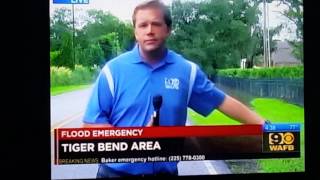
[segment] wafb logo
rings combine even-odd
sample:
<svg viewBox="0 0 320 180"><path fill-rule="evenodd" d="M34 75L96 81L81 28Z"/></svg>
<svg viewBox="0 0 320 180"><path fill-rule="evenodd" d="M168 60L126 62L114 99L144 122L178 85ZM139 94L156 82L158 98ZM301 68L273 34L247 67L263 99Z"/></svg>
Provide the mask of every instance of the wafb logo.
<svg viewBox="0 0 320 180"><path fill-rule="evenodd" d="M289 132L280 132L282 133L277 132L275 133L269 133L269 150L272 151L294 151L295 149L294 143L295 139L295 137L293 133Z"/></svg>

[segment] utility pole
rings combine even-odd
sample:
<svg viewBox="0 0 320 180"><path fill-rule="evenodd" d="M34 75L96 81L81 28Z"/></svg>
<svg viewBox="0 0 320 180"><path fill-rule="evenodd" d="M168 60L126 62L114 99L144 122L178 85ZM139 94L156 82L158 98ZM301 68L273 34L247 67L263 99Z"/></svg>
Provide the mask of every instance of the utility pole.
<svg viewBox="0 0 320 180"><path fill-rule="evenodd" d="M267 47L268 63L268 67L271 67L271 63L270 48L270 35L269 28L270 30L269 25L269 4L267 4L267 12L266 10L267 17L266 15L267 19Z"/></svg>
<svg viewBox="0 0 320 180"><path fill-rule="evenodd" d="M267 67L266 54L266 7L265 0L263 0L263 46L264 52L263 50L264 60L264 67Z"/></svg>
<svg viewBox="0 0 320 180"><path fill-rule="evenodd" d="M77 63L75 59L76 59L75 56L75 27L74 10L74 4L89 4L89 0L52 0L53 2L53 4L72 4L72 10L73 26L73 36L72 40L73 62L74 63L73 67L75 67L76 62Z"/></svg>
<svg viewBox="0 0 320 180"><path fill-rule="evenodd" d="M271 66L270 49L270 45L269 28L269 15L268 10L269 12L268 5L267 3L266 5L266 0L263 0L263 21L264 19L263 28L263 33L264 51L264 67L269 67Z"/></svg>
<svg viewBox="0 0 320 180"><path fill-rule="evenodd" d="M75 29L74 24L75 26L74 13L74 4L72 4L72 8L73 20L73 38L72 42L73 56L73 63L74 63L73 65L74 69L76 64L75 57Z"/></svg>

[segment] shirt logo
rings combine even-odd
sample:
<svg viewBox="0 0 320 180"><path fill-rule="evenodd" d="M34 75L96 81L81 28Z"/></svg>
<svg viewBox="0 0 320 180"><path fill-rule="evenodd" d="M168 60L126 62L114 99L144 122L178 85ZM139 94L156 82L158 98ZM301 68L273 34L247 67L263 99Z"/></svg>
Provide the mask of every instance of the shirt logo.
<svg viewBox="0 0 320 180"><path fill-rule="evenodd" d="M165 88L168 89L174 89L179 90L179 85L180 83L178 78L165 78Z"/></svg>

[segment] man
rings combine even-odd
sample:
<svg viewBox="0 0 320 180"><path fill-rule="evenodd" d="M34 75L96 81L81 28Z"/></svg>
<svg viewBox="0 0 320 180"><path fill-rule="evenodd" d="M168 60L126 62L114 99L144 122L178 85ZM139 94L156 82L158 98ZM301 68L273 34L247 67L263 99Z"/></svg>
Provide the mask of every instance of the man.
<svg viewBox="0 0 320 180"><path fill-rule="evenodd" d="M154 96L160 94L163 99L162 105L160 111L160 125L171 126L183 126L186 122L188 107L205 116L211 113L214 109L218 109L227 115L243 123L252 124L263 124L264 120L244 105L215 87L212 83L198 66L165 47L165 41L169 37L171 30L171 19L169 11L161 1L153 0L141 4L136 7L133 14L133 21L135 37L137 42L136 46L132 50L121 55L111 60L105 65L96 81L84 118L85 127L89 127L114 126L118 127L133 126L151 126L153 121L151 117L154 109L152 100ZM172 175L178 175L177 162L159 162L155 163L120 163L100 164L97 177L113 177L137 175L167 174Z"/></svg>

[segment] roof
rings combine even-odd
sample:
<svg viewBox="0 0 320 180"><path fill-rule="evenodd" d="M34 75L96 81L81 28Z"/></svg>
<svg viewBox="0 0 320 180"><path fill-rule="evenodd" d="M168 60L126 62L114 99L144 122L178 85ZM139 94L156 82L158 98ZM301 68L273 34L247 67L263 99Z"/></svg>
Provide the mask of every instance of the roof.
<svg viewBox="0 0 320 180"><path fill-rule="evenodd" d="M301 64L301 62L296 58L292 55L292 48L287 41L278 41L276 45L277 49L272 53L271 58L273 60L274 64Z"/></svg>

